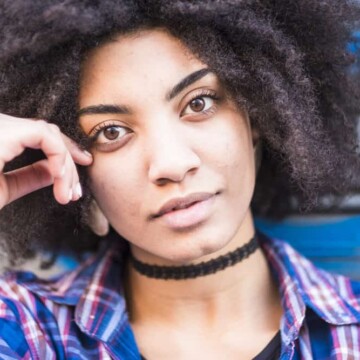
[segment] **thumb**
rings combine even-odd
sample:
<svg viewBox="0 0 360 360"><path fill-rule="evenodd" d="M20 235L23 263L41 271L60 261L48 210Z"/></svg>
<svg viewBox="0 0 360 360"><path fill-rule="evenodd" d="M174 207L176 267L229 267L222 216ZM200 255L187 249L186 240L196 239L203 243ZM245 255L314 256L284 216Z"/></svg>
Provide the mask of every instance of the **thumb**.
<svg viewBox="0 0 360 360"><path fill-rule="evenodd" d="M49 168L49 163L47 159L41 160L25 167L12 171L2 174L4 178L5 182L5 191L0 191L3 193L8 195L4 202L3 206L1 206L1 199L0 202L0 208L19 198L37 190L43 188L52 184L53 180Z"/></svg>

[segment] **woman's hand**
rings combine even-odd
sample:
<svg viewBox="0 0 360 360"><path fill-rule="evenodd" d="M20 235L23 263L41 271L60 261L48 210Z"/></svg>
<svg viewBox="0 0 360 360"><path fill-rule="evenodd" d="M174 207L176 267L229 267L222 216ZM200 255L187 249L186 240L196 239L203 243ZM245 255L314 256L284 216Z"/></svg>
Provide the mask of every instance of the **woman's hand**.
<svg viewBox="0 0 360 360"><path fill-rule="evenodd" d="M89 165L93 162L91 154L80 150L76 144L62 133L56 125L48 123L42 120L33 120L17 118L8 115L0 114L0 209L11 202L25 195L42 188L53 184L53 190L55 198L60 204L66 204L70 201L78 200L82 194L75 162L82 165ZM21 154L26 148L41 149L47 158L34 163L28 166L12 171L5 173L3 171L5 164Z"/></svg>

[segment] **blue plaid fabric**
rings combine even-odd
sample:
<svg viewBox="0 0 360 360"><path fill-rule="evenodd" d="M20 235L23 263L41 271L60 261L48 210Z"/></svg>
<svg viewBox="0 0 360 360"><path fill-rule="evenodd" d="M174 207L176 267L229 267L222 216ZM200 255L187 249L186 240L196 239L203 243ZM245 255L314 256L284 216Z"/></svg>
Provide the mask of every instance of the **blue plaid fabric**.
<svg viewBox="0 0 360 360"><path fill-rule="evenodd" d="M140 360L140 354L128 318L121 280L122 258L118 246L114 243L73 270L53 280L43 280L28 272L7 272L0 280L0 358L4 360L11 359L112 359ZM354 282L345 277L333 275L317 268L286 243L260 234L260 244L277 281L282 300L284 314L279 325L282 344L281 359L360 359L360 283Z"/></svg>

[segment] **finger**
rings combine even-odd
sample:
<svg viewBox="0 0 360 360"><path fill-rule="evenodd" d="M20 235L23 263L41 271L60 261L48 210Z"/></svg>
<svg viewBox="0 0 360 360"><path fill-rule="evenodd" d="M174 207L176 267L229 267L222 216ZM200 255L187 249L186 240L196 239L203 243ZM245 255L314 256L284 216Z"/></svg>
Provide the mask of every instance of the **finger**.
<svg viewBox="0 0 360 360"><path fill-rule="evenodd" d="M41 149L49 160L51 172L54 178L61 177L64 175L65 168L64 168L66 156L69 151L65 143L60 130L55 124L50 124L43 120L29 120L16 118L9 120L8 117L0 114L2 123L5 131L5 125L9 128L8 132L10 135L13 131L12 138L4 134L0 134L0 141L4 146L0 149L1 153L0 160L0 169L2 164L11 160L22 153L25 148ZM84 163L84 154L79 155L80 149L77 153L77 157ZM74 152L76 145L70 143ZM16 133L14 133L14 126L16 129Z"/></svg>
<svg viewBox="0 0 360 360"><path fill-rule="evenodd" d="M41 149L49 161L49 168L51 173L54 178L60 178L64 176L66 172L65 163L68 152L60 134L60 130L55 125L49 124L42 120L34 121L34 125L23 129L19 129L18 133L23 132L19 135L21 138L23 148L28 148Z"/></svg>
<svg viewBox="0 0 360 360"><path fill-rule="evenodd" d="M64 169L65 169L63 177L55 178L54 181L54 195L57 201L62 204L66 204L73 199L73 195L74 191L73 189L74 177L74 168L75 166L70 154L68 153L65 160Z"/></svg>
<svg viewBox="0 0 360 360"><path fill-rule="evenodd" d="M71 196L71 201L75 201L79 199L80 198L82 194L81 192L81 188L78 175L76 166L73 162L73 159L71 159L72 164L71 169L72 176L71 177L72 181L71 186L71 192L72 198Z"/></svg>
<svg viewBox="0 0 360 360"><path fill-rule="evenodd" d="M78 200L82 195L82 189L80 183L78 171L73 159L70 154L71 169L72 173L72 199L70 200L74 201Z"/></svg>
<svg viewBox="0 0 360 360"><path fill-rule="evenodd" d="M17 119L15 138L12 143L5 136L1 141L9 142L8 146L1 148L2 152L1 159L6 162L17 156L26 148L41 149L44 153L48 160L45 174L49 175L45 187L54 181L54 194L57 201L64 204L70 202L75 189L79 194L78 177L77 170L67 145L68 144L72 152L77 154L75 157L81 161L87 163L91 162L91 158L82 153L77 147L68 137L65 144L64 137L56 125L47 123L42 120L31 121L22 119ZM17 175L21 176L21 171L6 176L9 177L11 195L9 195L9 202L19 197L44 186L40 180L37 186L32 179L27 188L22 181L19 185ZM2 118L11 131L14 123ZM28 167L21 170L26 174ZM3 182L5 177L1 174ZM37 170L37 166L33 169ZM31 178L36 180L36 177Z"/></svg>
<svg viewBox="0 0 360 360"><path fill-rule="evenodd" d="M53 178L50 171L48 160L41 160L31 165L3 174L6 181L8 190L7 194L8 194L7 198L1 207L15 200L32 192L53 184ZM54 196L57 201L62 204L66 204L71 200L77 200L80 196L73 197L73 188L75 187L74 183L78 184L78 176L73 181L74 171L71 169L73 160L69 159L66 166L71 168L66 170L66 175L60 179L55 179L56 186L54 182Z"/></svg>
<svg viewBox="0 0 360 360"><path fill-rule="evenodd" d="M47 160L42 160L28 166L12 171L3 174L3 176L7 186L7 199L5 199L5 205L15 200L32 192L40 189L50 185L54 182L49 168L49 164Z"/></svg>
<svg viewBox="0 0 360 360"><path fill-rule="evenodd" d="M84 153L77 145L77 144L65 135L61 133L58 127L52 124L50 126L51 131L55 133L55 135L60 134L63 141L65 145L68 150L66 157L65 164L65 176L55 180L54 185L54 193L59 202L63 203L67 203L69 201L76 201L82 196L82 192L80 184L76 166L74 162L74 156L80 163L89 165L92 161L92 155L89 153ZM75 153L75 156L71 155Z"/></svg>
<svg viewBox="0 0 360 360"><path fill-rule="evenodd" d="M79 199L82 195L82 188L80 184L79 177L78 175L76 166L74 164L73 177L73 185L72 183L73 194L72 201L75 201Z"/></svg>
<svg viewBox="0 0 360 360"><path fill-rule="evenodd" d="M62 133L61 135L66 146L75 162L81 165L89 165L93 162L92 154L85 150L80 149L76 143L71 139Z"/></svg>

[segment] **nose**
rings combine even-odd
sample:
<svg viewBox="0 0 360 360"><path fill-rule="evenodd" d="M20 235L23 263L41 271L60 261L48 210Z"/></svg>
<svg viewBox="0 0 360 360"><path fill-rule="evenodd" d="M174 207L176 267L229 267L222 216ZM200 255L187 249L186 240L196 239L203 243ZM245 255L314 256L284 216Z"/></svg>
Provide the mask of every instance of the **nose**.
<svg viewBox="0 0 360 360"><path fill-rule="evenodd" d="M167 126L161 130L158 128L154 135L150 137L147 148L147 154L149 161L149 166L148 175L151 182L157 185L163 185L169 182L180 182L185 178L188 173L196 172L201 163L200 157L199 157L191 146L191 140L184 133L184 131L173 126Z"/></svg>

